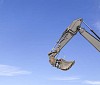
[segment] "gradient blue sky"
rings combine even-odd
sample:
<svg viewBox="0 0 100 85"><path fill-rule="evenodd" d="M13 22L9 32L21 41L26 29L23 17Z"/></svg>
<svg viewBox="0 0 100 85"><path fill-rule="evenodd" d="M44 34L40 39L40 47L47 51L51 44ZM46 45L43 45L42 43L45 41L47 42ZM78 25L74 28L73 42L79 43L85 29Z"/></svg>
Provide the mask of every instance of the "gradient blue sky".
<svg viewBox="0 0 100 85"><path fill-rule="evenodd" d="M74 66L69 70L65 72L64 72L53 67L49 64L48 59L48 53L53 47L56 43L62 33L66 28L68 26L69 26L72 21L78 18L83 18L85 22L87 22L90 27L100 36L100 1L98 0L0 0L0 85L100 85L100 53L89 43L78 33L62 50L58 58L66 56L66 58L64 59L71 60L75 60L76 62ZM85 27L87 31L90 31L86 28L87 27L83 25L81 26Z"/></svg>

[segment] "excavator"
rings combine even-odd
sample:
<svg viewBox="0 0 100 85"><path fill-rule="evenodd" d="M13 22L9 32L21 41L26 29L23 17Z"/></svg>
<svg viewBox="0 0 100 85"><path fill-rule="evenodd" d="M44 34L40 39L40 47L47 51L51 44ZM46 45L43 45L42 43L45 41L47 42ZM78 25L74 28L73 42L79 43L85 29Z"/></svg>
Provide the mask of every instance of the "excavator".
<svg viewBox="0 0 100 85"><path fill-rule="evenodd" d="M72 24L67 27L67 28L62 34L60 38L57 42L53 49L48 53L49 59L49 61L52 66L64 71L67 71L68 70L74 65L75 61L76 60L71 61L67 61L61 58L62 59L57 59L56 57L64 46L71 40L73 36L74 36L79 32L86 40L100 52L100 38L88 25L84 22L82 18L80 18L75 20L71 23ZM94 35L91 34L84 29L81 25L83 22L90 30Z"/></svg>

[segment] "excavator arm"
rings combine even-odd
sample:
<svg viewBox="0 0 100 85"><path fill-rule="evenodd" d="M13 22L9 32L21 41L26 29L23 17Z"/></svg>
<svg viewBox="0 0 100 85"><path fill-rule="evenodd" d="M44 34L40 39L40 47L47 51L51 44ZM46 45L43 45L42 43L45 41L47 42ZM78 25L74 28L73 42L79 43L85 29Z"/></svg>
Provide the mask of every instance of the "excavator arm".
<svg viewBox="0 0 100 85"><path fill-rule="evenodd" d="M71 25L69 26L68 27L63 33L57 43L53 49L48 55L49 55L50 57L51 53L54 58L60 51L71 39L78 31L77 28L78 27L81 25L82 21L82 19L78 19L74 21L73 21Z"/></svg>
<svg viewBox="0 0 100 85"><path fill-rule="evenodd" d="M68 70L69 69L74 65L75 61L67 61L63 59L56 59L57 54L58 54L65 45L70 41L73 36L77 34L78 31L86 40L88 40L100 53L100 40L96 38L84 29L81 27L81 23L83 22L83 19L79 18L81 19L74 20L70 26L68 26L68 27L62 34L60 38L55 46L51 52L50 51L48 55L49 57L49 61L51 65L58 68L62 70ZM98 37L97 34L96 36Z"/></svg>

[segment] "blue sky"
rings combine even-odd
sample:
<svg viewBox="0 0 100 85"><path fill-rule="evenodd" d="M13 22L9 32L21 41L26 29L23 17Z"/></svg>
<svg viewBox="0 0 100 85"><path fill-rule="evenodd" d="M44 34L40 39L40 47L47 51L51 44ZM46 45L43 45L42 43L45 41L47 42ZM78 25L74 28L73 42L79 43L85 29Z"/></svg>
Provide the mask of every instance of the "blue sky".
<svg viewBox="0 0 100 85"><path fill-rule="evenodd" d="M70 25L72 21L78 18L83 18L86 23L100 36L100 1L98 0L0 0L0 85L56 85L89 85L100 85L100 53L89 43L78 33L68 44L64 47L59 55L59 58L66 56L65 60L75 60L76 62L74 66L69 70L65 72L64 72L53 67L49 64L48 59L48 53L53 47L54 46L64 30L66 29L66 27ZM87 27L82 24L83 28L84 26L87 31L89 31Z"/></svg>

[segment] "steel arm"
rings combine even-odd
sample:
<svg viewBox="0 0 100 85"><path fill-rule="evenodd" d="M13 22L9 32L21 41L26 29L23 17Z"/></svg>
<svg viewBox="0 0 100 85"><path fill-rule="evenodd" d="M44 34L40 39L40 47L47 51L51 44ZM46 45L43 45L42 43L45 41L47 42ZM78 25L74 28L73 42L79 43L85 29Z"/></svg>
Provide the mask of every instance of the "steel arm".
<svg viewBox="0 0 100 85"><path fill-rule="evenodd" d="M54 57L58 54L63 47L67 44L74 35L78 32L77 27L79 27L81 24L83 20L81 19L76 19L78 20L74 20L70 26L68 26L68 27L63 33L61 37L58 41L56 45L52 51L47 55L51 56L52 55Z"/></svg>
<svg viewBox="0 0 100 85"><path fill-rule="evenodd" d="M85 30L86 29L80 28L79 33L80 31L80 34L92 44L100 53L100 41L97 39L92 35Z"/></svg>

